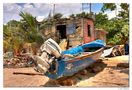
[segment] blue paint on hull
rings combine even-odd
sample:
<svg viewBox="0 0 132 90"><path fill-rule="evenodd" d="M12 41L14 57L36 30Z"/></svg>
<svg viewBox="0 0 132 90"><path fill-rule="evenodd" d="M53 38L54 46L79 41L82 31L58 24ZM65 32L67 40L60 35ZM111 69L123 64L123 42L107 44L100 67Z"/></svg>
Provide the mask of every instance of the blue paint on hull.
<svg viewBox="0 0 132 90"><path fill-rule="evenodd" d="M45 75L49 77L49 78L56 79L66 76L70 76L78 72L79 71L84 69L93 63L98 59L99 59L99 58L103 52L103 48L102 50L94 54L89 57L89 56L83 59L81 58L77 60L73 61L73 59L71 59L67 60L63 59L59 61L57 61L58 65L58 69L57 69L56 73L47 72Z"/></svg>
<svg viewBox="0 0 132 90"><path fill-rule="evenodd" d="M84 61L80 60L79 60L75 62L70 63L66 63L66 66L70 65L69 64L73 65L70 69L66 68L65 67L65 72L64 70L63 75L67 76L70 75L71 75L78 72L79 71L85 68L94 62L96 60L91 59L93 58L90 58L86 59L82 60Z"/></svg>
<svg viewBox="0 0 132 90"><path fill-rule="evenodd" d="M73 55L77 54L77 56L73 58L68 58L67 60L67 58L59 60L60 61L56 61L57 69L55 72L51 72L49 71L46 73L44 74L50 78L55 79L57 79L65 76L69 76L74 74L81 70L85 69L87 67L93 63L97 60L99 59L103 52L105 44L102 40L97 40L83 45L82 46L78 46L70 49L63 52L62 53L62 57L65 54L69 54ZM97 47L101 49L95 50L95 51L90 53L86 52L85 51L84 53L85 49L89 48L92 47L97 48Z"/></svg>

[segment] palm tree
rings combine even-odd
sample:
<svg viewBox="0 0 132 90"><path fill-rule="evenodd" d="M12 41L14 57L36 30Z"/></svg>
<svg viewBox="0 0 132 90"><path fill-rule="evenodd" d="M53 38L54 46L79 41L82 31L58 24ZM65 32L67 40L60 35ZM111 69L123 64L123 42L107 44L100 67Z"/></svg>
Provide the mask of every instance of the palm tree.
<svg viewBox="0 0 132 90"><path fill-rule="evenodd" d="M57 13L52 17L55 19L60 19L63 15L61 13Z"/></svg>
<svg viewBox="0 0 132 90"><path fill-rule="evenodd" d="M27 13L20 12L20 14L19 14L22 18L21 22L23 26L24 31L25 29L25 34L27 38L26 37L27 42L34 43L32 42L43 43L43 40L39 32L38 28L38 24L35 17L34 18L31 14Z"/></svg>
<svg viewBox="0 0 132 90"><path fill-rule="evenodd" d="M25 23L29 26L32 31L36 32L37 26L36 20L31 14L27 13L20 12L20 14L19 14L23 19L22 18L23 23Z"/></svg>
<svg viewBox="0 0 132 90"><path fill-rule="evenodd" d="M41 35L41 33L38 27L40 27L37 25L39 25L35 17L34 18L31 14L27 13L20 12L20 14L18 14L22 17L21 24L22 22L22 26L24 30L25 39L27 43L33 43L31 44L36 43L38 47L39 46L43 43L42 33ZM35 53L37 52L32 52Z"/></svg>

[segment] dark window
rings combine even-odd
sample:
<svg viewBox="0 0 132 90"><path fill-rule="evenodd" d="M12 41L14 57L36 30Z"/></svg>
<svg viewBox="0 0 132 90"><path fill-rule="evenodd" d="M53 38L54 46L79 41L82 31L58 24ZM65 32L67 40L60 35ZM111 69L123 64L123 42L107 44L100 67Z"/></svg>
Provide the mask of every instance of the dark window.
<svg viewBox="0 0 132 90"><path fill-rule="evenodd" d="M91 35L91 27L92 26L88 25L87 26L88 32L87 30L88 34L88 37L92 36Z"/></svg>

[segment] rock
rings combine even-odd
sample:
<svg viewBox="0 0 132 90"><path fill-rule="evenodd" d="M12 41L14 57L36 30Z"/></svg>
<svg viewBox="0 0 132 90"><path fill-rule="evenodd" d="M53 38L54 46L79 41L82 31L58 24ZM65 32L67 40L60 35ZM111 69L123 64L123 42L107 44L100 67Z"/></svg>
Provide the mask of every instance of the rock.
<svg viewBox="0 0 132 90"><path fill-rule="evenodd" d="M129 68L124 68L126 69L123 69L119 72L129 74Z"/></svg>
<svg viewBox="0 0 132 90"><path fill-rule="evenodd" d="M97 66L96 68L95 66L92 70L92 73L97 73L101 71L103 69L101 67Z"/></svg>
<svg viewBox="0 0 132 90"><path fill-rule="evenodd" d="M117 67L129 68L129 63L119 63L118 62Z"/></svg>
<svg viewBox="0 0 132 90"><path fill-rule="evenodd" d="M82 80L82 77L77 76L76 78L79 80Z"/></svg>
<svg viewBox="0 0 132 90"><path fill-rule="evenodd" d="M49 81L44 85L41 87L60 87L59 83L55 80L51 79L49 79Z"/></svg>
<svg viewBox="0 0 132 90"><path fill-rule="evenodd" d="M63 86L70 86L75 85L77 81L74 79L65 79L67 80L59 81L58 83Z"/></svg>
<svg viewBox="0 0 132 90"><path fill-rule="evenodd" d="M95 63L102 63L103 60L102 59L98 59Z"/></svg>
<svg viewBox="0 0 132 90"><path fill-rule="evenodd" d="M9 58L7 59L12 58L13 58L13 52L8 52L4 53L4 57L3 55L4 58Z"/></svg>
<svg viewBox="0 0 132 90"><path fill-rule="evenodd" d="M88 71L87 73L87 70L83 70L78 73L82 75L87 75Z"/></svg>
<svg viewBox="0 0 132 90"><path fill-rule="evenodd" d="M23 67L30 67L34 66L33 60L32 57L28 56L30 55L25 54L24 56L24 54L22 55L13 57L13 58L8 59L4 59L4 67L16 67L14 68Z"/></svg>

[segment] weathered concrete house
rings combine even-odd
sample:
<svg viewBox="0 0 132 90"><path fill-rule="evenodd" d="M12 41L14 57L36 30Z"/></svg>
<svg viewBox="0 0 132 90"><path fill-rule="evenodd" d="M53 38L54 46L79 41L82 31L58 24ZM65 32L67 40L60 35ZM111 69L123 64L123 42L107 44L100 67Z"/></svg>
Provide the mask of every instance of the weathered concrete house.
<svg viewBox="0 0 132 90"><path fill-rule="evenodd" d="M77 45L84 44L82 43L86 43L96 40L94 39L98 39L95 36L94 21L92 18L68 18L60 20L59 20L53 24L48 26L45 29L43 33L46 39L51 38L55 40L55 41L59 43L62 39L67 39L68 41L68 47L73 47Z"/></svg>

